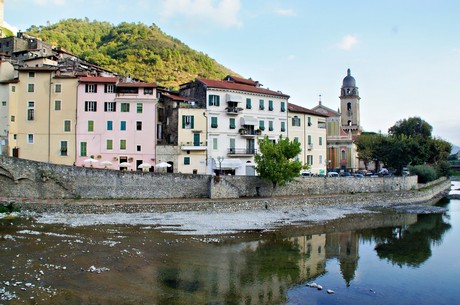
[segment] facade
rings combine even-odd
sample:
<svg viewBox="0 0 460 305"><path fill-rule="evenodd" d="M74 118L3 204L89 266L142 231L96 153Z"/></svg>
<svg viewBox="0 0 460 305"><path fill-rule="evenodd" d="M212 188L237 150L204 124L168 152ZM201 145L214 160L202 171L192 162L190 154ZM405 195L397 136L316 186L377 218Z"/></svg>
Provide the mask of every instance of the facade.
<svg viewBox="0 0 460 305"><path fill-rule="evenodd" d="M266 136L275 141L281 136L287 137L287 105L289 96L282 93L263 88L259 83L251 80L228 76L222 80L197 79L193 82L182 85L180 89L180 95L193 100L198 107L202 107L206 112L207 148L207 174L255 175L254 157L258 149L258 139Z"/></svg>
<svg viewBox="0 0 460 305"><path fill-rule="evenodd" d="M9 115L10 101L12 101L15 94L16 88L16 84L19 80L15 77L16 75L13 65L7 61L3 60L0 60L0 126L0 155L8 155L8 145L9 123L10 116Z"/></svg>
<svg viewBox="0 0 460 305"><path fill-rule="evenodd" d="M83 77L79 79L77 107L77 152L76 165L84 166L107 167L118 169L138 170L140 165L144 163L150 164L152 171L156 158L155 154L156 144L156 108L157 104L156 91L156 84L152 83L132 82L119 82L117 77Z"/></svg>
<svg viewBox="0 0 460 305"><path fill-rule="evenodd" d="M299 156L299 160L305 165L309 165L311 174L324 175L326 174L327 161L326 122L327 115L322 114L294 104L289 103L288 108L288 120L289 124L288 133L290 140L298 141L301 145L302 150Z"/></svg>

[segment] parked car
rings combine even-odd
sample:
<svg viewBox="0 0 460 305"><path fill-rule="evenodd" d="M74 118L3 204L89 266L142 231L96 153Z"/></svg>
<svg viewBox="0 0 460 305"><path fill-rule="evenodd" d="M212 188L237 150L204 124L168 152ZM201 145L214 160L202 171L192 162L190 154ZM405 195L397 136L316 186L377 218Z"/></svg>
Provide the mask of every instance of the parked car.
<svg viewBox="0 0 460 305"><path fill-rule="evenodd" d="M362 174L358 173L353 176L356 178L364 178L364 175Z"/></svg>
<svg viewBox="0 0 460 305"><path fill-rule="evenodd" d="M302 177L311 177L312 175L310 171L302 171L301 174Z"/></svg>
<svg viewBox="0 0 460 305"><path fill-rule="evenodd" d="M344 172L340 175L343 177L352 177L351 173L349 172Z"/></svg>
<svg viewBox="0 0 460 305"><path fill-rule="evenodd" d="M384 168L380 169L377 173L379 175L385 176L383 175L389 175L389 173L388 169Z"/></svg>
<svg viewBox="0 0 460 305"><path fill-rule="evenodd" d="M327 177L339 177L339 174L336 172L328 172Z"/></svg>

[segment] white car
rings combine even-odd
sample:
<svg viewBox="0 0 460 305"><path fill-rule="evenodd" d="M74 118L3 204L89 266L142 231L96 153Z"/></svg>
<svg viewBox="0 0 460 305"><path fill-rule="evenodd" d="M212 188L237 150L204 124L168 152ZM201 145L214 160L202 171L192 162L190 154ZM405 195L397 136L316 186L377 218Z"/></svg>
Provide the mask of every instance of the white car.
<svg viewBox="0 0 460 305"><path fill-rule="evenodd" d="M339 177L339 174L336 172L328 172L327 177Z"/></svg>

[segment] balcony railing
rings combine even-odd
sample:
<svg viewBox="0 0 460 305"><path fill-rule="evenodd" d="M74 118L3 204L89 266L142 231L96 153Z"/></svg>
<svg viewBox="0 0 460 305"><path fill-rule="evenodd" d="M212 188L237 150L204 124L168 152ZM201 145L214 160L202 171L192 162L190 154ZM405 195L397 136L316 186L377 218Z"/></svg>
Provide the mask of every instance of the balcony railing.
<svg viewBox="0 0 460 305"><path fill-rule="evenodd" d="M227 107L226 110L227 110L227 114L232 115L236 115L240 113L241 111L242 113L243 108L237 107Z"/></svg>
<svg viewBox="0 0 460 305"><path fill-rule="evenodd" d="M229 148L227 152L229 156L230 155L255 155L257 152L257 150L253 148Z"/></svg>

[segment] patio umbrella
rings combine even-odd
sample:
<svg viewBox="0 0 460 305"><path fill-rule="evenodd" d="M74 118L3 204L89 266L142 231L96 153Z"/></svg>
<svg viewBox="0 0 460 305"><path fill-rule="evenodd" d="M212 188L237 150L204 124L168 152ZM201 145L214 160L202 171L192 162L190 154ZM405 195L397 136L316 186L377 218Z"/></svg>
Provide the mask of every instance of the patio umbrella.
<svg viewBox="0 0 460 305"><path fill-rule="evenodd" d="M121 162L119 165L119 167L123 168L127 168L131 166L132 165L128 162Z"/></svg>
<svg viewBox="0 0 460 305"><path fill-rule="evenodd" d="M85 159L83 162L86 164L88 164L93 165L91 164L96 163L99 161L93 158L87 158L89 159Z"/></svg>
<svg viewBox="0 0 460 305"><path fill-rule="evenodd" d="M141 163L138 167L138 169L142 169L144 171L148 171L152 166L152 165L146 162Z"/></svg>
<svg viewBox="0 0 460 305"><path fill-rule="evenodd" d="M164 169L170 167L171 167L171 165L165 162L161 162L155 165L155 167L159 169Z"/></svg>
<svg viewBox="0 0 460 305"><path fill-rule="evenodd" d="M104 168L106 168L112 166L112 162L110 161L105 160L107 161L103 161L99 164L102 166L104 166Z"/></svg>

